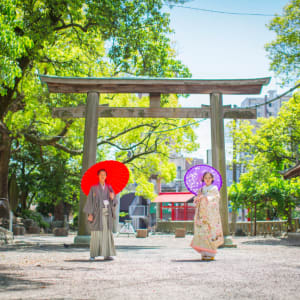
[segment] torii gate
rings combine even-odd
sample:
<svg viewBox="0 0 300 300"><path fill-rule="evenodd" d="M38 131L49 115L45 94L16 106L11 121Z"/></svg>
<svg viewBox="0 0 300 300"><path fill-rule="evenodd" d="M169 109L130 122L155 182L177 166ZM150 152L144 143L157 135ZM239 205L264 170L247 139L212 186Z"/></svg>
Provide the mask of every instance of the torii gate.
<svg viewBox="0 0 300 300"><path fill-rule="evenodd" d="M69 108L53 108L53 118L85 118L84 146L83 151L82 174L92 165L96 162L98 118L204 118L211 118L211 135L212 163L213 167L219 170L222 176L224 184L220 191L221 195L220 211L222 220L223 232L225 237L230 235L228 219L228 205L226 181L226 169L224 135L224 118L235 119L256 119L256 109L234 108L223 106L222 95L227 94L237 95L260 94L263 85L267 85L270 81L270 77L254 79L214 80L159 78L91 78L63 77L40 75L41 82L48 84L49 93L87 93L87 105ZM150 93L150 107L111 107L99 106L99 93ZM164 108L160 106L160 94L210 94L210 106L204 106L197 108ZM79 210L79 224L78 235L75 239L75 243L85 241L85 237L89 234L85 214L83 210L86 201L86 197L81 190ZM225 239L225 243L230 243L230 239Z"/></svg>

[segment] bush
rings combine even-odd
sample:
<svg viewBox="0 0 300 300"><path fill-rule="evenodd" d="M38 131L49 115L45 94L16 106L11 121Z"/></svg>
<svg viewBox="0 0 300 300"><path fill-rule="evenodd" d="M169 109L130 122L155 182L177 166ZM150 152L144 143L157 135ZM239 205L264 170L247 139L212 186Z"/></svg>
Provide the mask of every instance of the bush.
<svg viewBox="0 0 300 300"><path fill-rule="evenodd" d="M35 221L38 225L40 227L47 229L51 226L50 225L48 222L44 221L42 215L38 212L30 210L23 210L21 214L21 216L25 219L31 219Z"/></svg>

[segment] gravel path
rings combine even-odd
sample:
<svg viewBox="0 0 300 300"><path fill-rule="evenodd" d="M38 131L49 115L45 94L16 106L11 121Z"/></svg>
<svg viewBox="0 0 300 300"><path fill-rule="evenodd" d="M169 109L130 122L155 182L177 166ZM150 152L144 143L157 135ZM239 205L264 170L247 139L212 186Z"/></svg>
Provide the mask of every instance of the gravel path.
<svg viewBox="0 0 300 300"><path fill-rule="evenodd" d="M204 262L199 260L199 256L189 245L192 237L176 238L171 235L154 235L144 239L121 236L115 238L118 255L114 261L104 261L100 258L93 262L89 262L89 248L64 247L64 243L71 244L74 237L32 236L19 237L15 240L18 244L0 248L0 299L142 299L181 299L300 299L300 247L291 246L283 239L256 237L257 238L242 237L234 239L238 248L223 248L219 250L215 262Z"/></svg>

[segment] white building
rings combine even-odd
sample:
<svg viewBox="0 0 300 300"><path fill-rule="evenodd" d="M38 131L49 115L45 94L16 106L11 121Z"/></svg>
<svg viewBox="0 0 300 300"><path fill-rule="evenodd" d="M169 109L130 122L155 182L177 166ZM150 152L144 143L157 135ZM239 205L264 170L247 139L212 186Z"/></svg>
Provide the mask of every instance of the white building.
<svg viewBox="0 0 300 300"><path fill-rule="evenodd" d="M288 101L291 97L291 95L286 95L275 101L267 104L266 105L262 105L257 107L257 118L263 117L265 118L272 117L276 117L278 114L283 104L284 103ZM241 104L241 107L252 107L256 105L265 103L277 97L278 95L276 91L277 90L271 90L267 92L269 93L263 97L258 97L252 98L248 97L243 100ZM257 125L257 121L255 120L250 120L250 123L255 126Z"/></svg>
<svg viewBox="0 0 300 300"><path fill-rule="evenodd" d="M191 167L195 165L201 164L205 164L204 163L203 159L193 158L179 157L175 157L177 158L171 158L170 161L176 165L177 175L175 180L169 183L166 183L162 182L161 185L161 192L186 192L187 190L184 183L184 177L186 173L187 170Z"/></svg>
<svg viewBox="0 0 300 300"><path fill-rule="evenodd" d="M257 110L257 118L258 118L265 117L263 118L275 117L277 116L283 104L288 101L291 97L291 95L286 95L272 102L268 103L265 105L261 105L256 108ZM248 97L243 100L241 104L241 107L252 107L256 105L265 103L277 97L278 95L276 91L277 90L270 90L266 96L262 97L250 98ZM250 122L254 127L253 132L255 132L258 125L257 120L249 120ZM245 166L241 166L241 173L244 173L246 171L244 167ZM241 157L245 157L246 153L240 153Z"/></svg>

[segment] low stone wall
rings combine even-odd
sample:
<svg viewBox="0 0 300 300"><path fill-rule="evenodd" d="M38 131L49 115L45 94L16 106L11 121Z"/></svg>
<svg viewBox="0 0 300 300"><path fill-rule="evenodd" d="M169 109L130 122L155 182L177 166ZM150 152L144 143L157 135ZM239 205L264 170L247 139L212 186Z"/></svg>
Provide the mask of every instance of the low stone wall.
<svg viewBox="0 0 300 300"><path fill-rule="evenodd" d="M288 241L290 245L299 246L300 246L300 230L299 232L293 233L288 233Z"/></svg>
<svg viewBox="0 0 300 300"><path fill-rule="evenodd" d="M5 244L9 244L13 242L13 233L10 231L2 227L0 227L0 245Z"/></svg>
<svg viewBox="0 0 300 300"><path fill-rule="evenodd" d="M288 231L288 224L286 220L282 221L257 221L256 228L256 235L280 235ZM194 221L158 221L156 229L156 232L169 233L175 233L176 228L185 228L187 233L194 233ZM236 233L240 233L245 236L250 236L254 234L254 222L247 221L245 222L237 222L235 226L235 231L233 226L230 222L229 225L230 232L233 236ZM296 232L300 227L299 219L293 219L291 231Z"/></svg>
<svg viewBox="0 0 300 300"><path fill-rule="evenodd" d="M277 221L257 221L256 224L256 235L275 235L279 236L284 233L288 232L288 222L285 220L281 220ZM239 233L239 232L244 234L241 235L249 236L254 235L254 221L252 222L249 221L245 222L237 222L234 229L233 224L229 223L229 226L231 234ZM293 219L292 222L292 228L290 228L290 232L295 232L300 228L299 219Z"/></svg>
<svg viewBox="0 0 300 300"><path fill-rule="evenodd" d="M193 221L160 221L157 223L156 232L171 233L175 233L177 227L178 228L185 228L187 234L188 233L193 233L193 229L194 223Z"/></svg>

